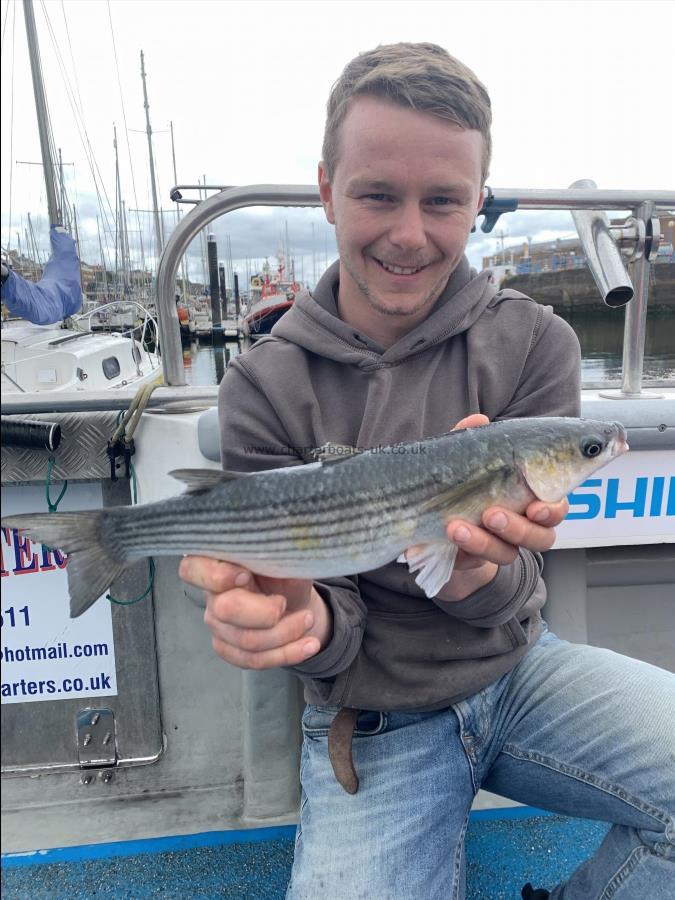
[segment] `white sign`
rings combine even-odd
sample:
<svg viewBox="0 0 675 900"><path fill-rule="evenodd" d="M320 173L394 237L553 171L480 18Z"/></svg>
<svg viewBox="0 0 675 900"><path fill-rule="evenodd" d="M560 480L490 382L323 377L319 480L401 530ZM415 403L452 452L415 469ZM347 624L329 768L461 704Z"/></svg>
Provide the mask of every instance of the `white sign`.
<svg viewBox="0 0 675 900"><path fill-rule="evenodd" d="M116 671L110 601L101 598L77 619L70 619L67 579L67 559L59 552L35 543L11 530L2 528L2 601L1 616L2 704L117 695ZM46 512L44 488L37 486L2 487L3 515L35 511ZM96 484L71 484L58 507L60 511L102 507L101 487ZM56 484L51 493L58 492Z"/></svg>
<svg viewBox="0 0 675 900"><path fill-rule="evenodd" d="M566 519L557 529L556 549L563 548L675 542L675 451L631 451L618 458L594 475L569 495L570 510Z"/></svg>

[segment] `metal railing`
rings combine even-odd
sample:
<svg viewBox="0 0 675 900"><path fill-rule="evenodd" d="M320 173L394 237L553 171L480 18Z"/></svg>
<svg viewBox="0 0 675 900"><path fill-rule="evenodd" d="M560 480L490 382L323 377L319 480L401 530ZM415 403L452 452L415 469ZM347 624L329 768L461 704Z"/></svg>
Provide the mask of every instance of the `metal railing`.
<svg viewBox="0 0 675 900"><path fill-rule="evenodd" d="M167 242L159 262L156 286L159 332L166 384L177 386L186 385L178 319L175 305L175 286L179 263L192 240L213 220L234 210L254 206L316 207L321 205L317 187L310 185L258 185L228 188L196 205L181 221ZM675 191L628 191L573 187L561 190L487 189L481 215L485 216L484 230L491 230L499 215L518 209L547 210L629 211L637 223L648 223L659 210L675 210ZM655 242L642 239L640 254L631 250L631 257L635 265L635 291L626 314L624 338L622 388L616 395L626 397L641 396L641 388L650 266ZM636 234L645 233L636 225ZM588 230L592 240L593 230Z"/></svg>

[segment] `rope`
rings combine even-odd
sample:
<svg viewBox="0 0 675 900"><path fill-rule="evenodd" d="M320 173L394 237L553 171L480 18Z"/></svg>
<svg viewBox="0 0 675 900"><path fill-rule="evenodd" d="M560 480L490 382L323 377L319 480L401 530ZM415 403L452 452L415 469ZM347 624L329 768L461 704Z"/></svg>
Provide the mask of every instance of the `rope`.
<svg viewBox="0 0 675 900"><path fill-rule="evenodd" d="M109 0L107 5L113 51L115 62L120 99L129 160L131 179L135 205L139 236L141 259L141 268L144 273L146 266L143 243L143 234L140 216L139 205L137 194L129 137L129 133L124 102L118 61L114 31Z"/></svg>
<svg viewBox="0 0 675 900"><path fill-rule="evenodd" d="M50 496L50 485L52 472L55 462L54 456L49 458L45 486L45 494L49 512L52 513L57 512L58 506L66 492L68 485L68 481L64 480L62 489L56 501L53 503Z"/></svg>
<svg viewBox="0 0 675 900"><path fill-rule="evenodd" d="M115 598L110 594L106 594L106 598L112 603L122 606L131 606L143 600L151 591L154 583L155 567L153 559L149 557L148 564L148 583L146 589L139 597L128 600L122 600Z"/></svg>
<svg viewBox="0 0 675 900"><path fill-rule="evenodd" d="M143 413L155 388L159 386L156 381L144 385L140 387L134 396L121 422L118 422L117 427L112 436L112 442L114 443L120 440L124 436L125 440L130 441L139 423ZM126 433L127 426L129 426L129 431Z"/></svg>
<svg viewBox="0 0 675 900"><path fill-rule="evenodd" d="M149 595L154 585L155 568L154 559L148 558L148 582L144 592L137 597L124 601L114 597L109 593L105 597L112 603L122 606L130 606L139 602ZM55 461L54 457L49 457L45 486L45 492L48 508L50 513L56 512L61 501L66 492L69 482L65 479L57 500L53 503L50 496L51 477ZM156 384L146 385L136 395L130 406L130 411L137 410L137 417L132 426L128 440L131 436ZM130 464L130 469L132 480L132 503L136 505L138 493L135 468ZM124 433L124 422L120 422L122 412L118 416L118 427L115 433L120 435Z"/></svg>
<svg viewBox="0 0 675 900"><path fill-rule="evenodd" d="M112 208L98 163L90 142L88 131L84 121L83 112L78 109L74 91L71 85L63 58L61 54L47 10L42 0L42 8L57 62L60 70L67 98L73 114L73 118L92 177L100 211L104 222L104 235L110 227L107 213L104 207L103 199L104 197L112 217Z"/></svg>

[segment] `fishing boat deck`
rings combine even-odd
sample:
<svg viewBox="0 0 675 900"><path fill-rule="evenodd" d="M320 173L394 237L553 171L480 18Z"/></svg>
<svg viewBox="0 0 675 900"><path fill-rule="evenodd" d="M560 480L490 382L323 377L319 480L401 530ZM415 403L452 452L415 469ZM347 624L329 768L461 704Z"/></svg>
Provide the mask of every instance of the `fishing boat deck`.
<svg viewBox="0 0 675 900"><path fill-rule="evenodd" d="M106 897L142 898L159 895L198 898L231 898L235 900L276 900L284 897L292 864L294 832L293 826L240 831L212 832L179 837L141 840L13 854L3 857L2 893L5 900L77 898ZM466 835L467 900L517 900L524 883L550 888L568 876L599 845L607 830L607 824L553 815L527 806L506 809L473 811Z"/></svg>

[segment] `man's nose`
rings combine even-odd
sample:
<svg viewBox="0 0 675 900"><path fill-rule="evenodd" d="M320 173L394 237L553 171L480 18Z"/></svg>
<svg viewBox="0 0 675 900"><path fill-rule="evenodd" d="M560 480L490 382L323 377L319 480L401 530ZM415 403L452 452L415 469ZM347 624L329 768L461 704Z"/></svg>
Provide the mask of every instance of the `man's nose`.
<svg viewBox="0 0 675 900"><path fill-rule="evenodd" d="M426 236L422 212L416 203L400 205L390 231L390 239L393 244L405 250L418 250L426 246Z"/></svg>

